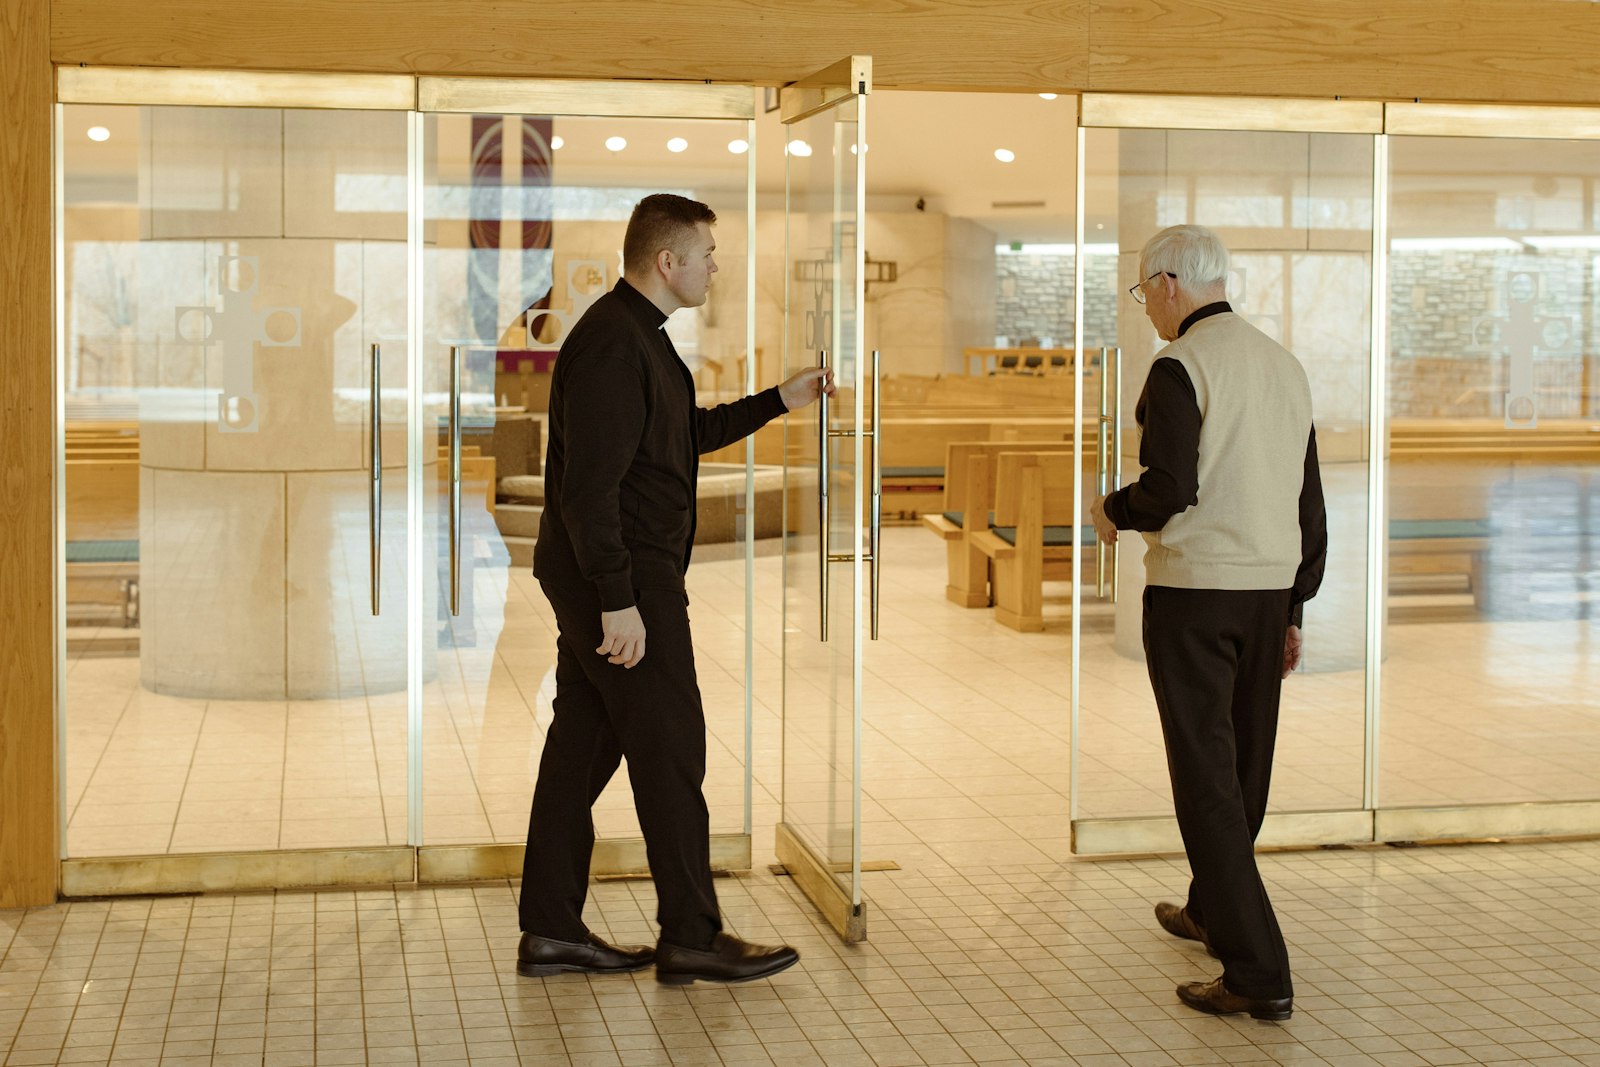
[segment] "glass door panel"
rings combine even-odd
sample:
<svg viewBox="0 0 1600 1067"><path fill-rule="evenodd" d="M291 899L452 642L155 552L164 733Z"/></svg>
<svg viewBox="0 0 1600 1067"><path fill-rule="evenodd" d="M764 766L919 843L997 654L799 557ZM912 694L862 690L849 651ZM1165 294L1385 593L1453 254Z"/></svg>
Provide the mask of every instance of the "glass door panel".
<svg viewBox="0 0 1600 1067"><path fill-rule="evenodd" d="M1388 619L1382 689L1379 805L1384 808L1599 799L1600 723L1594 710L1600 663L1593 639L1600 584L1600 275L1600 142L1397 136L1389 138L1389 403L1387 531Z"/></svg>
<svg viewBox="0 0 1600 1067"><path fill-rule="evenodd" d="M428 845L516 844L526 840L530 799L551 717L556 653L554 616L530 568L541 508L549 385L563 338L590 305L620 280L622 239L633 206L651 192L672 192L705 202L716 212L717 273L708 304L672 315L666 329L697 382L697 402L706 407L744 394L750 373L750 121L461 113L425 115L423 490L426 582L422 638L434 662L423 688L423 842ZM776 489L750 493L745 444L702 459L696 548L687 579L708 732L707 796L714 839L748 840L746 629L749 610L746 547L753 536L776 536L782 504ZM597 838L621 841L640 835L627 775L618 772L593 808ZM452 457L460 461L459 511L451 494Z"/></svg>
<svg viewBox="0 0 1600 1067"><path fill-rule="evenodd" d="M1112 378L1107 391L1124 485L1138 478L1139 437L1133 412L1150 366L1163 344L1127 289L1138 281L1138 254L1148 239L1165 226L1194 222L1216 230L1232 255L1229 298L1235 310L1298 355L1310 378L1332 546L1322 591L1305 608L1305 666L1285 683L1271 811L1296 812L1361 809L1364 799L1367 478L1373 141L1367 134L1088 128L1085 133L1085 329L1084 406L1093 415L1103 370L1121 361L1121 389ZM1143 659L1140 619L1144 580L1142 539L1128 536L1117 554L1114 609L1088 583L1082 595L1079 692L1074 819L1171 818L1171 799L1163 743ZM1078 420L1086 457L1096 450L1093 419ZM1114 254L1116 269L1096 268Z"/></svg>
<svg viewBox="0 0 1600 1067"><path fill-rule="evenodd" d="M68 857L398 845L406 843L406 673L407 117L401 112L64 105L63 124L66 647L65 706L65 851Z"/></svg>
<svg viewBox="0 0 1600 1067"><path fill-rule="evenodd" d="M872 361L862 350L862 248L859 237L864 205L866 86L846 74L833 86L835 101L802 117L785 116L787 170L784 377L822 363L835 371L836 396L786 419L784 457L788 506L784 554L783 741L782 821L778 831L778 854L843 936L853 941L864 936L860 873L860 808L861 652L872 566L868 516L872 483L864 406Z"/></svg>

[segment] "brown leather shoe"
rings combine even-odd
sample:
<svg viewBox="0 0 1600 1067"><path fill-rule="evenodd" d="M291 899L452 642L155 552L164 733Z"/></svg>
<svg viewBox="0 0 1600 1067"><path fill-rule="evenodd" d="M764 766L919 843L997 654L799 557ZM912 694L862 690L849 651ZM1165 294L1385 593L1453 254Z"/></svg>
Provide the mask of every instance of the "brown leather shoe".
<svg viewBox="0 0 1600 1067"><path fill-rule="evenodd" d="M612 946L590 932L583 942L566 942L524 932L519 943L517 973L525 977L542 977L564 972L593 973L597 974L634 972L650 966L655 951L648 946Z"/></svg>
<svg viewBox="0 0 1600 1067"><path fill-rule="evenodd" d="M1177 986L1178 997L1187 1005L1199 1011L1220 1015L1247 1013L1254 1019L1273 1021L1287 1021L1292 1015L1292 997L1273 999L1255 999L1234 995L1225 988L1223 979L1219 977L1211 982L1193 982Z"/></svg>
<svg viewBox="0 0 1600 1067"><path fill-rule="evenodd" d="M1189 916L1186 907L1168 902L1160 902L1155 905L1155 915L1159 925L1166 931L1174 936L1199 942L1213 958L1217 958L1216 953L1211 946L1204 930Z"/></svg>
<svg viewBox="0 0 1600 1067"><path fill-rule="evenodd" d="M772 976L794 965L800 959L797 950L788 946L773 947L751 944L725 933L718 933L710 949L696 950L661 942L655 950L656 976L658 982L673 985L688 985L697 980L729 983L750 981Z"/></svg>

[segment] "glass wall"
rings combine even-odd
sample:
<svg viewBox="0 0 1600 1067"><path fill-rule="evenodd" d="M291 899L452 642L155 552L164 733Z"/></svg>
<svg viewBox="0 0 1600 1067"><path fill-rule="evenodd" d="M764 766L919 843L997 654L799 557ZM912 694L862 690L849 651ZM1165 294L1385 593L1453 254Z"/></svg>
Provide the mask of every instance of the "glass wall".
<svg viewBox="0 0 1600 1067"><path fill-rule="evenodd" d="M1200 223L1217 231L1233 256L1228 295L1235 310L1297 355L1310 378L1332 548L1322 590L1305 608L1305 666L1285 683L1272 801L1274 812L1359 809L1364 795L1367 480L1373 141L1369 135L1145 129L1086 129L1084 234L1089 248L1115 248L1117 270L1085 273L1085 311L1100 305L1110 324L1085 322L1086 346L1099 334L1121 350L1122 375L1111 406L1120 410L1122 485L1138 477L1138 434L1133 412L1154 355L1164 345L1127 289L1137 282L1138 251L1157 230L1173 224ZM1163 743L1143 659L1139 611L1144 580L1142 539L1126 538L1117 554L1116 604L1111 608L1087 579L1081 595L1080 687L1075 818L1170 816L1171 800ZM1099 395L1095 351L1085 365L1085 405ZM1080 432L1093 433L1093 424L1080 420Z"/></svg>
<svg viewBox="0 0 1600 1067"><path fill-rule="evenodd" d="M1379 804L1386 807L1596 799L1600 794L1600 718L1594 697L1600 678L1594 623L1600 591L1600 217L1596 194L1600 142L1390 137L1389 334L1387 496L1388 629L1382 691Z"/></svg>
<svg viewBox="0 0 1600 1067"><path fill-rule="evenodd" d="M706 202L716 211L717 272L707 304L675 313L665 327L695 379L699 403L707 406L744 394L748 333L748 122L438 113L425 117L424 390L424 556L429 569L422 636L437 665L423 689L423 843L523 842L530 798L552 712L556 633L553 615L531 572L532 547L543 501L544 432L553 364L568 329L621 278L622 237L634 203L652 192L672 192ZM708 721L707 795L714 833L745 833L745 539L775 535L782 508L777 491L768 492L764 531L750 520L743 446L702 460L694 563L688 575L698 668ZM619 771L594 808L597 836L635 838L640 834L626 773ZM458 517L449 491L453 448L460 452L461 485ZM459 441L450 434L452 397L459 396Z"/></svg>
<svg viewBox="0 0 1600 1067"><path fill-rule="evenodd" d="M64 720L66 853L73 856L404 844L406 839L406 555L406 117L403 113L71 105L63 108L66 671ZM372 386L379 359L385 368L381 401Z"/></svg>

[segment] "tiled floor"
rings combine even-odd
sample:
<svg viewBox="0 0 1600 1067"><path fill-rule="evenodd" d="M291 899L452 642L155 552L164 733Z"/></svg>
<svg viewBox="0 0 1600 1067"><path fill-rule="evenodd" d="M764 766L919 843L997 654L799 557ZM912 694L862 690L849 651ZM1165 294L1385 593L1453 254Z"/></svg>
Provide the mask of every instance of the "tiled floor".
<svg viewBox="0 0 1600 1067"><path fill-rule="evenodd" d="M5 1064L245 1065L411 1064L467 1067L665 1065L888 1067L923 1064L1069 1065L1288 1064L1394 1067L1474 1063L1592 1065L1600 1062L1600 841L1409 849L1371 848L1266 854L1261 861L1291 947L1297 990L1294 1019L1281 1024L1199 1015L1176 1002L1174 983L1214 975L1217 966L1194 944L1170 939L1153 926L1150 902L1180 893L1187 877L1182 861L1160 858L994 866L933 864L869 875L869 942L842 946L790 883L763 870L717 883L730 927L753 940L785 940L802 948L801 965L771 980L733 987L660 987L651 976L517 978L515 885L88 901L0 914L0 1060ZM588 918L594 930L623 942L652 939L653 894L649 882L610 882L594 888Z"/></svg>

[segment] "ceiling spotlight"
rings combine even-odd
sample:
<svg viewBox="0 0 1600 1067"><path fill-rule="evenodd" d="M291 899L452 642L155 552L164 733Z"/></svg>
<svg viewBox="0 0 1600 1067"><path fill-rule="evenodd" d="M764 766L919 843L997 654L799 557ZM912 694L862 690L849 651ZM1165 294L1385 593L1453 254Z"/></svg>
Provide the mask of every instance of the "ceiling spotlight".
<svg viewBox="0 0 1600 1067"><path fill-rule="evenodd" d="M605 147L612 152L619 152L626 148L627 144L626 139L620 136L611 136L605 140Z"/></svg>
<svg viewBox="0 0 1600 1067"><path fill-rule="evenodd" d="M560 150L564 145L564 140L561 136L557 135L551 138L550 143L550 147L554 150Z"/></svg>
<svg viewBox="0 0 1600 1067"><path fill-rule="evenodd" d="M852 155L857 154L857 145L853 142L850 146L850 151ZM864 145L861 146L861 151L865 152L870 150L870 146Z"/></svg>
<svg viewBox="0 0 1600 1067"><path fill-rule="evenodd" d="M994 151L994 155L997 160L1003 163L1009 163L1015 161L1015 153L1009 149L999 148Z"/></svg>
<svg viewBox="0 0 1600 1067"><path fill-rule="evenodd" d="M673 137L667 143L668 150L674 153L680 153L686 150L688 146L687 140L681 137Z"/></svg>
<svg viewBox="0 0 1600 1067"><path fill-rule="evenodd" d="M109 139L110 135L110 131L104 126L92 126L87 131L87 135L90 140L98 142L103 142Z"/></svg>
<svg viewBox="0 0 1600 1067"><path fill-rule="evenodd" d="M749 143L743 139L734 139L728 143L728 150L732 153L737 155L746 153L749 149Z"/></svg>
<svg viewBox="0 0 1600 1067"><path fill-rule="evenodd" d="M1057 99L1057 93L1045 92L1038 94L1041 99L1046 100L1052 100Z"/></svg>
<svg viewBox="0 0 1600 1067"><path fill-rule="evenodd" d="M796 139L788 142L785 150L790 154L799 157L808 157L812 155L812 149L810 145L803 140Z"/></svg>

